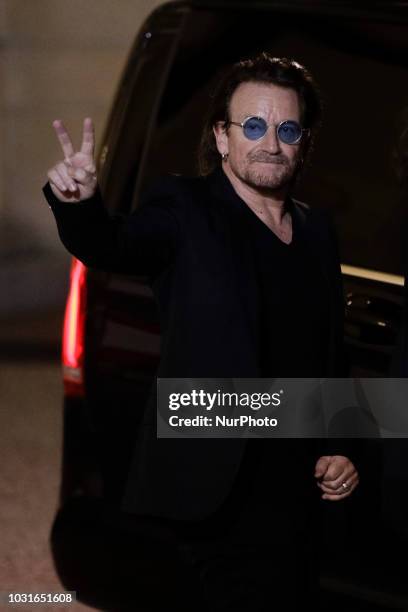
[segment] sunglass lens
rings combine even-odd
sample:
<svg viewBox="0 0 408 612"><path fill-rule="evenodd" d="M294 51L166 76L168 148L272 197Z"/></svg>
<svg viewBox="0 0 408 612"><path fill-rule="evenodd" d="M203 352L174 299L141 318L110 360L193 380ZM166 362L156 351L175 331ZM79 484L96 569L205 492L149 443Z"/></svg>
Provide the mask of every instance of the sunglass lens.
<svg viewBox="0 0 408 612"><path fill-rule="evenodd" d="M300 125L295 121L288 120L280 124L277 131L278 136L281 141L286 144L295 144L300 141L302 134L302 129Z"/></svg>
<svg viewBox="0 0 408 612"><path fill-rule="evenodd" d="M255 140L259 139L264 136L267 130L267 124L265 120L261 118L255 117L251 117L245 121L243 128L244 135L251 140Z"/></svg>

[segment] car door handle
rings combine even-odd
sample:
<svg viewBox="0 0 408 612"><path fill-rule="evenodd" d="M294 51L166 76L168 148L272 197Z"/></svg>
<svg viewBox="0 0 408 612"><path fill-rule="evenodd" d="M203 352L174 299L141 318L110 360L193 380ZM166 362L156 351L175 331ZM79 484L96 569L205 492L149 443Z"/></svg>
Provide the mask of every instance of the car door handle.
<svg viewBox="0 0 408 612"><path fill-rule="evenodd" d="M363 343L380 345L385 346L393 346L396 341L396 337L400 323L402 311L402 307L394 301L359 293L349 292L346 297L345 312L345 332L346 338L356 340Z"/></svg>

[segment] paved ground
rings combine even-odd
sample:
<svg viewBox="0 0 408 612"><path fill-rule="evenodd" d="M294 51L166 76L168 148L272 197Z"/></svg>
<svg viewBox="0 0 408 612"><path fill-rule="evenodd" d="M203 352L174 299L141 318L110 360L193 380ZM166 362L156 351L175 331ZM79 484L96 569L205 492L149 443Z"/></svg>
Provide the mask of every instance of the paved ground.
<svg viewBox="0 0 408 612"><path fill-rule="evenodd" d="M59 361L59 334L62 314L58 313L0 322L0 541L0 591L19 591L52 592L63 591L53 567L48 540L50 528L57 505L61 451L62 418L61 403L61 381ZM76 604L54 608L72 612L91 610L87 605ZM50 612L55 606L15 606L19 610L42 610ZM0 609L9 610L13 608L5 607Z"/></svg>

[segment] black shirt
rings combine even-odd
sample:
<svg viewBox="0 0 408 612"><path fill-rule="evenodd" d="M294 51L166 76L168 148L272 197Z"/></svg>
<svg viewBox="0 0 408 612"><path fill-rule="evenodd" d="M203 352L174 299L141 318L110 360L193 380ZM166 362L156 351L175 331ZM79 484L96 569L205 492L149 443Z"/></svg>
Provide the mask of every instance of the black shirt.
<svg viewBox="0 0 408 612"><path fill-rule="evenodd" d="M327 285L320 267L309 251L301 229L294 218L292 240L290 244L285 243L246 205L245 205L255 258L260 292L260 353L261 377L321 377L325 375L325 365L327 361L328 311L329 307ZM290 211L290 199L287 205Z"/></svg>
<svg viewBox="0 0 408 612"><path fill-rule="evenodd" d="M249 207L235 192L235 202L240 208L247 221L246 227L250 235L260 296L259 302L260 376L267 378L318 378L327 376L329 323L329 296L327 282L315 255L311 253L301 225L292 214L292 242L286 245ZM259 503L268 503L277 508L289 508L288 500L318 500L319 494L314 477L314 465L321 452L319 439L258 438L248 440L244 461L242 465L240 486L235 487L241 494L247 480ZM290 212L293 204L289 197L285 205ZM258 485L253 482L253 474L258 474ZM267 481L275 483L273 487L265 486Z"/></svg>

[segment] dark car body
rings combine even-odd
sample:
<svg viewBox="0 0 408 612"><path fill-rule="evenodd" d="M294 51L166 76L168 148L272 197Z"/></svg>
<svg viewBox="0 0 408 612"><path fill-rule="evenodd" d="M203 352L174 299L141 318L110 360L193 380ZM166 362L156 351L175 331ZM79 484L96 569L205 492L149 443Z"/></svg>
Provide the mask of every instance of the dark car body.
<svg viewBox="0 0 408 612"><path fill-rule="evenodd" d="M222 67L257 51L267 50L274 55L291 57L306 65L319 82L324 104L324 121L308 166L296 188L297 198L331 212L338 230L345 288L346 319L345 336L349 350L353 376L389 377L401 318L403 299L403 259L404 195L395 177L393 150L403 129L408 105L408 6L397 2L300 1L258 2L197 1L168 3L155 10L140 30L129 58L109 118L98 160L99 180L107 209L112 214L127 214L138 206L140 193L155 177L168 173L191 175L197 174L196 155L209 94ZM109 610L167 610L198 609L198 584L176 560L170 533L151 522L137 523L119 511L138 423L160 355L160 329L156 306L145 278L85 269L75 260L66 315L75 318L76 332L71 334L72 319L67 319L64 334L64 446L60 508L55 519L51 539L56 566L65 587L76 591L81 601ZM407 446L404 439L368 444L367 457L371 467L370 486L350 504L350 512L336 523L339 508L330 508L323 532L325 549L321 580L326 609L371 610L408 609L408 589L403 568L398 561L398 551L407 550ZM329 531L337 523L345 532Z"/></svg>

